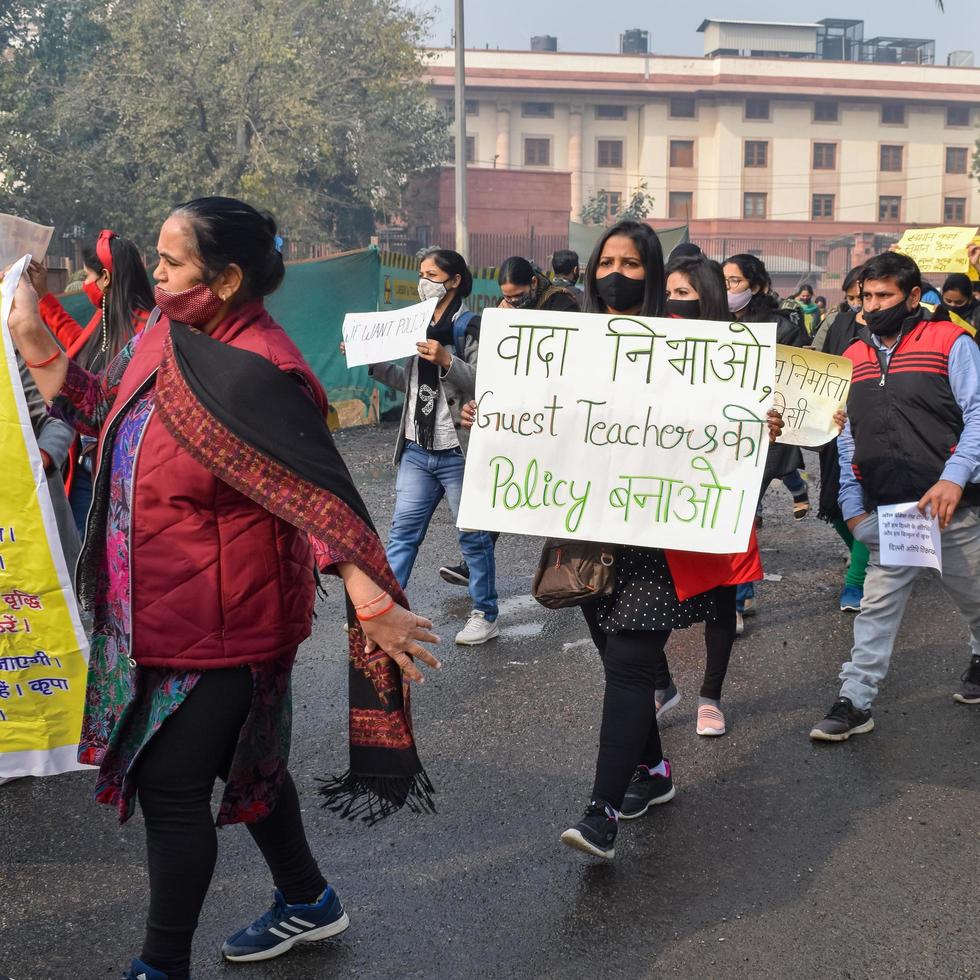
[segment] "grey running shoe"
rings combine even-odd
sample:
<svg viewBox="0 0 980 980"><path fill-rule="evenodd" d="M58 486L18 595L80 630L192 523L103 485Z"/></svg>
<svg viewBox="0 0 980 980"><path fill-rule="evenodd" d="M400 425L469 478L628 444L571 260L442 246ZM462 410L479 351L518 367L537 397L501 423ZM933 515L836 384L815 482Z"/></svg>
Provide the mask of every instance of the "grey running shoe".
<svg viewBox="0 0 980 980"><path fill-rule="evenodd" d="M967 670L962 677L962 684L960 690L953 695L955 701L964 704L980 704L980 655L974 655Z"/></svg>
<svg viewBox="0 0 980 980"><path fill-rule="evenodd" d="M855 708L849 698L839 697L825 718L810 731L811 740L837 742L846 740L852 735L870 732L875 726L870 710L865 711Z"/></svg>

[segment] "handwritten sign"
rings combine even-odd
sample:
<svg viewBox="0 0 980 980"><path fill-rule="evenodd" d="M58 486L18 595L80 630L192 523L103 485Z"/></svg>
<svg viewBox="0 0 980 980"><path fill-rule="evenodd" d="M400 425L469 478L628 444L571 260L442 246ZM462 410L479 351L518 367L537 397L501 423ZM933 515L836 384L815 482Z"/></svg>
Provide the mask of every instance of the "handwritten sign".
<svg viewBox="0 0 980 980"><path fill-rule="evenodd" d="M417 354L416 344L425 339L437 302L435 298L403 309L365 313L351 313L346 315L342 327L348 367L399 359Z"/></svg>
<svg viewBox="0 0 980 980"><path fill-rule="evenodd" d="M919 511L916 501L902 504L882 505L877 508L881 561L882 565L926 567L942 571L941 546L941 534L938 524L938 518L926 516Z"/></svg>
<svg viewBox="0 0 980 980"><path fill-rule="evenodd" d="M923 273L946 275L953 273L965 273L975 280L979 277L968 261L967 247L978 238L978 228L939 227L934 228L906 230L897 246L898 250L915 261Z"/></svg>
<svg viewBox="0 0 980 980"><path fill-rule="evenodd" d="M717 553L741 552L747 548L768 444L766 414L772 402L775 355L775 324L726 323L555 312L493 309L483 312L477 388L478 416L469 442L459 523L462 527Z"/></svg>
<svg viewBox="0 0 980 980"><path fill-rule="evenodd" d="M0 457L3 461L3 480L0 498L0 776L48 775L81 768L76 759L86 687L88 650L62 550L39 450L34 437L7 322L14 290L28 259L24 257L12 268L3 281L0 313Z"/></svg>
<svg viewBox="0 0 980 980"><path fill-rule="evenodd" d="M785 345L777 345L774 406L783 415L784 428L777 441L791 445L810 447L822 446L838 435L838 429L833 420L834 413L845 405L852 377L852 363L845 358Z"/></svg>

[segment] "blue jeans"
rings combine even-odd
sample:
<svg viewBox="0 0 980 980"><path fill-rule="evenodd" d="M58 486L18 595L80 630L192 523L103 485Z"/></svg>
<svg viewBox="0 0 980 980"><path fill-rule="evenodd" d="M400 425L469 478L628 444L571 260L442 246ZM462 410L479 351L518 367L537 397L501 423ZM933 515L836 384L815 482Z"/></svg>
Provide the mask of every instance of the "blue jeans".
<svg viewBox="0 0 980 980"><path fill-rule="evenodd" d="M87 517L93 494L92 471L92 458L89 454L75 469L69 500L73 516L80 535L83 539L85 535Z"/></svg>
<svg viewBox="0 0 980 980"><path fill-rule="evenodd" d="M744 612L744 608L745 600L754 598L755 594L754 583L744 583L736 586L736 610L740 613Z"/></svg>
<svg viewBox="0 0 980 980"><path fill-rule="evenodd" d="M400 461L396 483L396 499L387 549L387 559L402 588L407 586L419 547L425 536L433 513L444 495L455 519L458 514L463 483L464 459L461 449L426 451L415 442L407 442ZM460 550L469 569L469 591L475 609L483 612L489 621L496 620L498 612L493 541L490 534L484 531L467 531L459 530Z"/></svg>

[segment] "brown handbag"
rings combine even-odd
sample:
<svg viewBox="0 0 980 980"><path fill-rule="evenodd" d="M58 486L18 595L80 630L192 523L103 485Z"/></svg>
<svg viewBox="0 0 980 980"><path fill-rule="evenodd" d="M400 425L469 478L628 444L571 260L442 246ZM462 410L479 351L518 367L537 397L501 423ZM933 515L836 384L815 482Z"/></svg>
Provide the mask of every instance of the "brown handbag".
<svg viewBox="0 0 980 980"><path fill-rule="evenodd" d="M586 541L548 538L545 542L532 585L532 597L545 607L554 609L580 605L595 598L611 595L614 589L616 574L616 550L615 546Z"/></svg>

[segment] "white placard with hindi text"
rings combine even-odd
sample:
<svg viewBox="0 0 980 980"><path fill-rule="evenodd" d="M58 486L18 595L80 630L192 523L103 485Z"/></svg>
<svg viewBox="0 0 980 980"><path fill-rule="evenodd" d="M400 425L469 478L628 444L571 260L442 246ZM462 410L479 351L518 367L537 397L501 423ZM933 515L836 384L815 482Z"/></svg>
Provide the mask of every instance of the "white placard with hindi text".
<svg viewBox="0 0 980 980"><path fill-rule="evenodd" d="M405 308L369 313L350 313L345 316L342 329L348 367L352 367L413 356L418 353L416 344L424 339L438 301L432 299Z"/></svg>
<svg viewBox="0 0 980 980"><path fill-rule="evenodd" d="M742 552L747 548L768 447L767 411L772 403L775 362L775 325L498 309L483 312L477 383L478 416L468 446L459 527L714 553Z"/></svg>
<svg viewBox="0 0 980 980"><path fill-rule="evenodd" d="M942 573L941 535L937 518L924 515L918 509L916 502L888 505L880 505L877 509L879 528L879 545L882 565L932 568Z"/></svg>

